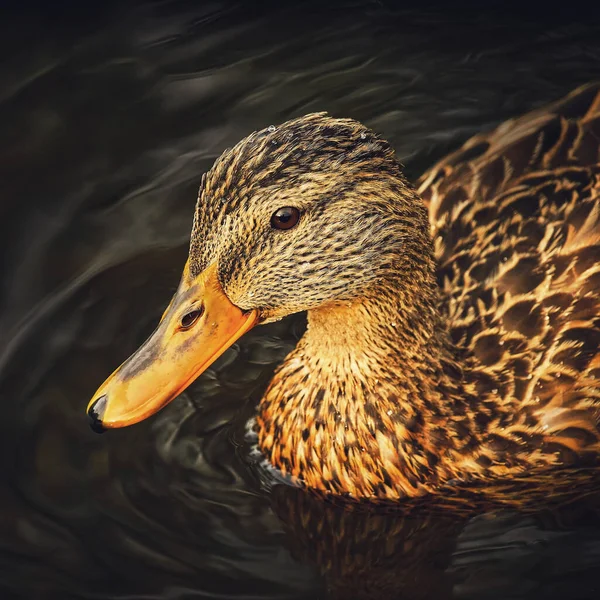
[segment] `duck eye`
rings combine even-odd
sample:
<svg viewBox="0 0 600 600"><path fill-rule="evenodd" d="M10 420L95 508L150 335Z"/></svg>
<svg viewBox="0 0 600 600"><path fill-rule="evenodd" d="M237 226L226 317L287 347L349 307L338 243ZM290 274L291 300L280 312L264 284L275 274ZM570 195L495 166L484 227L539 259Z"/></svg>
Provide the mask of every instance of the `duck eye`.
<svg viewBox="0 0 600 600"><path fill-rule="evenodd" d="M276 229L283 230L287 230L292 228L298 223L300 216L300 211L294 207L282 207L273 213L271 220L271 226Z"/></svg>
<svg viewBox="0 0 600 600"><path fill-rule="evenodd" d="M185 314L181 319L181 329L188 329L200 318L203 313L203 307L193 310Z"/></svg>

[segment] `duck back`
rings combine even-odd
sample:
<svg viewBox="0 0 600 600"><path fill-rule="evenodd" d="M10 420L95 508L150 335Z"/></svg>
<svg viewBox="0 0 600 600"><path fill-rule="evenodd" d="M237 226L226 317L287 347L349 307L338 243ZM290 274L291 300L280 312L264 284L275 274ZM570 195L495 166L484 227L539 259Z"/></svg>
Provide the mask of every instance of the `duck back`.
<svg viewBox="0 0 600 600"><path fill-rule="evenodd" d="M483 397L495 396L499 407L504 407L490 423L490 446L500 446L515 456L526 452L528 462L565 464L599 452L600 443L600 82L579 88L560 101L519 118L504 123L490 133L475 136L424 174L418 184L419 192L428 205L438 267L438 276L451 337L464 361L472 367L474 390Z"/></svg>

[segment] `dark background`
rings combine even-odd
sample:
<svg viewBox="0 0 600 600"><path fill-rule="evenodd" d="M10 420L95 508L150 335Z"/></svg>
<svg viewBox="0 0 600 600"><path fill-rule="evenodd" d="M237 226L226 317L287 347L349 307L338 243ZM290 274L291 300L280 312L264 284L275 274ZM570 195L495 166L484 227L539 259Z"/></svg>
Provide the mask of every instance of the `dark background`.
<svg viewBox="0 0 600 600"><path fill-rule="evenodd" d="M5 3L0 18L0 459L0 597L5 598L326 598L323 568L299 556L246 458L241 432L264 383L303 329L302 316L252 332L186 393L149 422L99 437L88 431L84 407L99 384L149 333L177 284L186 253L199 177L222 151L252 131L317 109L360 119L392 142L413 180L433 162L477 132L556 99L577 86L600 77L600 22L598 12L581 3L423 2L283 2ZM598 598L599 535L591 520L556 529L511 513L470 521L451 557L456 598Z"/></svg>

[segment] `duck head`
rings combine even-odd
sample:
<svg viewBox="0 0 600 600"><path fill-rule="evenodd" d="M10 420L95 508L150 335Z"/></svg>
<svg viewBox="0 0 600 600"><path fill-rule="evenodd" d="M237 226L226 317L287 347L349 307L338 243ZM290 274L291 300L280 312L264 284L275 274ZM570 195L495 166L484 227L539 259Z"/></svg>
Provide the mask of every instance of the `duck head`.
<svg viewBox="0 0 600 600"><path fill-rule="evenodd" d="M97 431L134 424L156 412L181 392L242 335L255 326L298 312L345 305L368 295L384 293L387 286L396 290L399 276L405 287L417 288L427 276L432 259L422 246L429 247L429 225L425 208L405 179L391 147L362 125L350 119L334 119L320 112L254 133L223 154L202 180L194 217L189 256L178 289L151 337L103 383L87 407L92 426Z"/></svg>

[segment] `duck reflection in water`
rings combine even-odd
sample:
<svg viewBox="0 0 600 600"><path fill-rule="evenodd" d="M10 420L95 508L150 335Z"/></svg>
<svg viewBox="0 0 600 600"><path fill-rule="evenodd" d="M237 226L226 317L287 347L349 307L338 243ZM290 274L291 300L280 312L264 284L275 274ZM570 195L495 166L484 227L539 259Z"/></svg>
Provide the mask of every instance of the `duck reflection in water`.
<svg viewBox="0 0 600 600"><path fill-rule="evenodd" d="M495 499L482 498L476 490L463 490L443 500L416 500L383 506L347 502L286 485L272 486L271 495L272 508L285 525L289 549L300 562L313 566L323 578L330 597L339 600L415 600L475 597L466 590L461 593L460 585L477 575L472 568L462 572L455 562L455 552L468 527L480 527L482 519L502 530L506 519L526 520L528 528L525 539L516 534L514 539L499 537L498 546L527 545L535 549L543 538L546 557L538 560L562 560L561 551L557 549L565 541L556 532L568 527L583 527L591 532L600 526L600 496L597 491L599 481L587 471L565 476L565 481L557 485L555 477L537 481L537 487L527 480L497 489ZM524 567L517 557L514 565L507 565L507 576L501 583L505 593L516 598L529 598L531 581L519 571ZM501 559L489 558L495 570L501 570ZM475 548L471 552L485 554L490 548ZM562 552L568 556L566 547ZM574 558L570 555L567 564Z"/></svg>
<svg viewBox="0 0 600 600"><path fill-rule="evenodd" d="M271 498L273 509L284 524L288 535L286 540L292 554L300 562L313 566L323 578L331 598L364 600L371 599L415 599L436 598L441 600L452 597L453 578L448 569L458 536L468 519L468 512L437 510L429 506L419 513L418 507L393 508L388 511L360 505L347 505L332 499L327 500L308 491L283 485L273 487Z"/></svg>

